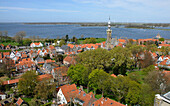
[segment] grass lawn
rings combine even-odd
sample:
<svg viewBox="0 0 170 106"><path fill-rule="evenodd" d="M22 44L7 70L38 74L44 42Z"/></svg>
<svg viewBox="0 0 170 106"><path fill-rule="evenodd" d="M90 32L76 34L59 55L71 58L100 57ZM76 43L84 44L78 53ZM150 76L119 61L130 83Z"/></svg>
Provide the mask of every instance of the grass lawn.
<svg viewBox="0 0 170 106"><path fill-rule="evenodd" d="M8 43L4 42L2 43L0 43L0 44L4 44L2 45L6 46L10 44L13 46L18 46L20 44L16 42L6 42Z"/></svg>
<svg viewBox="0 0 170 106"><path fill-rule="evenodd" d="M11 50L0 50L0 52L11 52Z"/></svg>
<svg viewBox="0 0 170 106"><path fill-rule="evenodd" d="M22 98L26 103L27 101L27 103L31 101L31 99L34 99L32 98Z"/></svg>
<svg viewBox="0 0 170 106"><path fill-rule="evenodd" d="M106 38L96 38L96 43L100 43L106 41ZM78 40L78 44L82 44L84 40Z"/></svg>
<svg viewBox="0 0 170 106"><path fill-rule="evenodd" d="M43 105L40 106L51 106L52 102L49 102Z"/></svg>

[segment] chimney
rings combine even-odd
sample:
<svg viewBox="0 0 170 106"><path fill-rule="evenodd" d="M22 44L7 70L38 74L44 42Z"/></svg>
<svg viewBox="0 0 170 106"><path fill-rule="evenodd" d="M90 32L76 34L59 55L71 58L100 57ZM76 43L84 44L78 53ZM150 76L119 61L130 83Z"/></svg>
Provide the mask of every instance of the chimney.
<svg viewBox="0 0 170 106"><path fill-rule="evenodd" d="M9 81L8 79L8 83L9 85Z"/></svg>

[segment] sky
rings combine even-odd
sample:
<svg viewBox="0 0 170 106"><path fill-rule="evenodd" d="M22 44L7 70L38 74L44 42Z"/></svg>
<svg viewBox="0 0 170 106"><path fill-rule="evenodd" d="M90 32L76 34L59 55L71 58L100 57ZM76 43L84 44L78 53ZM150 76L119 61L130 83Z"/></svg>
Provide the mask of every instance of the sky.
<svg viewBox="0 0 170 106"><path fill-rule="evenodd" d="M156 23L170 23L170 0L0 0L0 22L107 22L108 20L109 15L110 17L112 22L135 22Z"/></svg>

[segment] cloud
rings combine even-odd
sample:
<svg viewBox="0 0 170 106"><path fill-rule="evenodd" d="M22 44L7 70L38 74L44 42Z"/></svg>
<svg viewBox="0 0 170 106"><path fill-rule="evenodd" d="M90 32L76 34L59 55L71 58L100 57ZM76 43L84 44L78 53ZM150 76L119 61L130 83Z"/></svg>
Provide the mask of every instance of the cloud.
<svg viewBox="0 0 170 106"><path fill-rule="evenodd" d="M79 12L79 11L65 10L51 9L42 9L32 8L28 8L14 7L0 7L0 9L10 10L14 10L27 11L40 11L53 12Z"/></svg>
<svg viewBox="0 0 170 106"><path fill-rule="evenodd" d="M127 9L133 10L138 9L142 9L140 8L144 9L151 8L158 9L162 8L160 9L168 9L169 11L170 0L163 0L165 1L159 0L72 0L75 2L86 4L94 4L96 5L105 7L110 8L115 8L117 7Z"/></svg>

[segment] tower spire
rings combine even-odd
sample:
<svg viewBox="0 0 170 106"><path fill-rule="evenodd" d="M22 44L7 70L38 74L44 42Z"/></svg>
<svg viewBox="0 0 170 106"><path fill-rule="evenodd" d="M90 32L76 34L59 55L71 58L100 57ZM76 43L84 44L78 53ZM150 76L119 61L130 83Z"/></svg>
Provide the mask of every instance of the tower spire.
<svg viewBox="0 0 170 106"><path fill-rule="evenodd" d="M109 15L108 27L108 29L111 29L111 26L110 17Z"/></svg>

